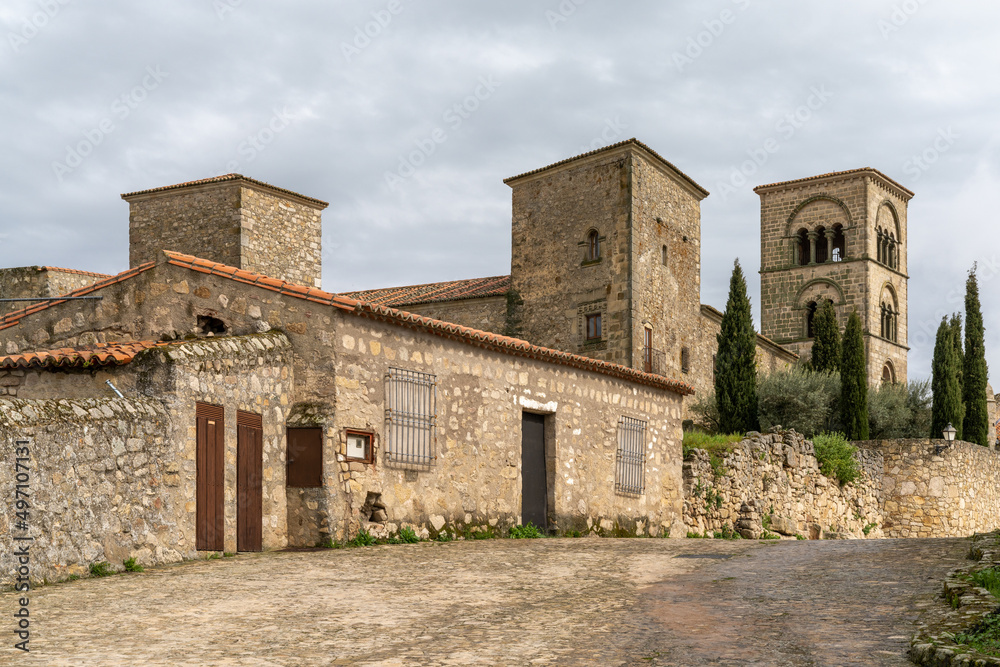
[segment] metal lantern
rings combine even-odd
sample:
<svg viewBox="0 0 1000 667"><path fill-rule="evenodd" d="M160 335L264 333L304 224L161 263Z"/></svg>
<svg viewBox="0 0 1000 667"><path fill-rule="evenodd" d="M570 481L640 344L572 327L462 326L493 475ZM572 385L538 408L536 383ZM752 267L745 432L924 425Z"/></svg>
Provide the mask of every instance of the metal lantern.
<svg viewBox="0 0 1000 667"><path fill-rule="evenodd" d="M950 422L947 427L943 430L944 439L948 441L954 441L957 431Z"/></svg>

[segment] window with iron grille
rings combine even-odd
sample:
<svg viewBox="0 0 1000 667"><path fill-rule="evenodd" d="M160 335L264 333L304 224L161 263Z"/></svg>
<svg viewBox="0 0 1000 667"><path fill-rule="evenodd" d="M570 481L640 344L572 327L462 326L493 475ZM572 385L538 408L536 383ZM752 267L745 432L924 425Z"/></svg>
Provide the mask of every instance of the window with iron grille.
<svg viewBox="0 0 1000 667"><path fill-rule="evenodd" d="M390 368L385 378L386 414L386 439L385 456L387 464L429 466L436 458L435 450L436 428L436 375L402 369Z"/></svg>
<svg viewBox="0 0 1000 667"><path fill-rule="evenodd" d="M615 488L616 492L637 495L644 494L645 452L645 434L647 422L628 417L621 416L618 424L617 437Z"/></svg>

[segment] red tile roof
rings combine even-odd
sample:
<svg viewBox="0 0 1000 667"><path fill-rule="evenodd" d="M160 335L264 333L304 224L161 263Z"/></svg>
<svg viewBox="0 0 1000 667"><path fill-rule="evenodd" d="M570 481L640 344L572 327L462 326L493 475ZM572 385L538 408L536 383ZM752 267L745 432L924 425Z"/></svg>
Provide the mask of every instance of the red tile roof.
<svg viewBox="0 0 1000 667"><path fill-rule="evenodd" d="M107 278L111 277L111 274L106 274L73 269L64 268L49 266L40 266L35 268L39 271L47 271L81 275L102 278Z"/></svg>
<svg viewBox="0 0 1000 667"><path fill-rule="evenodd" d="M824 179L841 177L864 173L870 173L877 176L891 186L896 188L909 199L916 195L913 192L876 169L868 167L854 169L828 173L814 176L797 179L758 186L754 188L754 192L757 193L771 188L780 187L812 181Z"/></svg>
<svg viewBox="0 0 1000 667"><path fill-rule="evenodd" d="M637 146L647 152L674 172L704 197L707 197L710 193L705 189L667 160L661 156L648 146L635 138L630 139L553 163L547 166L535 169L515 176L504 179L504 183L509 184L524 177L531 176L568 163L605 152L610 152L624 146L631 145Z"/></svg>
<svg viewBox="0 0 1000 667"><path fill-rule="evenodd" d="M151 261L115 275L59 296L84 296L103 288L121 282L150 269L155 266L155 262ZM33 314L65 301L57 300L46 301L0 316L0 330L16 325L22 318Z"/></svg>
<svg viewBox="0 0 1000 667"><path fill-rule="evenodd" d="M388 307L367 303L345 296L297 285L199 258L170 251L164 251L170 264L260 287L289 296L321 304L334 306L351 313L381 321L393 323L512 355L526 357L592 371L667 390L683 395L694 394L694 389L688 384L629 368L621 365L534 345L525 341L429 318Z"/></svg>
<svg viewBox="0 0 1000 667"><path fill-rule="evenodd" d="M138 353L151 348L169 344L153 341L99 344L91 348L62 348L0 357L0 369L37 368L58 368L123 365L131 362Z"/></svg>
<svg viewBox="0 0 1000 667"><path fill-rule="evenodd" d="M131 197L202 185L235 181L242 181L286 195L301 199L325 209L330 204L321 200L303 195L299 193L238 174L231 173L229 174L192 181L122 194L121 198L127 201Z"/></svg>
<svg viewBox="0 0 1000 667"><path fill-rule="evenodd" d="M453 281L341 293L342 295L372 304L393 307L446 301L503 296L508 292L511 286L511 275Z"/></svg>

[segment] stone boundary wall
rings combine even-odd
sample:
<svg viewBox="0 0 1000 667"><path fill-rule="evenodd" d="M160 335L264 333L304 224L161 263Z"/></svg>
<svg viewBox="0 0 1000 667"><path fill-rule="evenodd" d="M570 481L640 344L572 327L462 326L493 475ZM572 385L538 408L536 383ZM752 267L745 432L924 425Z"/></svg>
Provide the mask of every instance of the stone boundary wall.
<svg viewBox="0 0 1000 667"><path fill-rule="evenodd" d="M843 487L820 472L812 443L796 432L783 430L765 434L752 432L725 457L714 460L705 450L695 450L683 465L684 495L684 522L688 531L702 534L742 528L745 537L759 537L764 531L789 536L797 535L811 539L882 537L882 458L878 452L858 450L861 475L857 480Z"/></svg>
<svg viewBox="0 0 1000 667"><path fill-rule="evenodd" d="M989 591L976 585L970 578L971 573L981 570L1000 566L1000 537L995 533L974 536L969 553L970 562L950 573L943 583L943 596L930 607L918 623L918 630L911 639L911 646L908 656L913 663L930 667L970 666L985 667L1000 667L1000 658L981 654L966 645L956 644L954 638L956 634L967 631L997 609L997 600Z"/></svg>
<svg viewBox="0 0 1000 667"><path fill-rule="evenodd" d="M123 560L133 556L145 565L181 560L181 554L174 549L182 533L175 519L183 508L179 474L166 472L174 456L167 432L167 412L158 401L143 399L28 400L0 398L0 545L0 586L12 585L17 567L11 546L13 535L25 535L15 526L15 440L30 439L28 533L33 539L29 544L31 581L57 580L73 574L86 575L88 562L107 561L120 570Z"/></svg>
<svg viewBox="0 0 1000 667"><path fill-rule="evenodd" d="M948 442L943 440L914 439L904 440L858 442L859 447L884 457L883 494L884 531L887 537L963 537L1000 528L1000 452L966 442Z"/></svg>

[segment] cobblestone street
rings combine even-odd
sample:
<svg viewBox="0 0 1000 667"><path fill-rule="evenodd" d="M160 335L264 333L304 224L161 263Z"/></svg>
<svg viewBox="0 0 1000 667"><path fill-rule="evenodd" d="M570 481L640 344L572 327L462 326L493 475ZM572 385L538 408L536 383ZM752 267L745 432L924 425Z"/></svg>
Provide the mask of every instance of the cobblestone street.
<svg viewBox="0 0 1000 667"><path fill-rule="evenodd" d="M14 593L0 593L4 643L0 651L0 664L35 665L476 665L903 665L914 618L939 592L943 576L963 560L969 543L960 539L803 542L628 539L551 539L543 540L502 540L241 555L233 559L190 562L134 574L47 586L31 593L31 654L12 649Z"/></svg>

